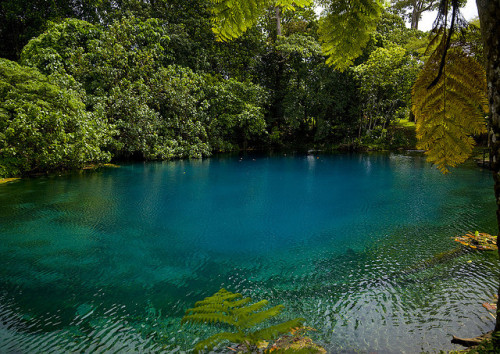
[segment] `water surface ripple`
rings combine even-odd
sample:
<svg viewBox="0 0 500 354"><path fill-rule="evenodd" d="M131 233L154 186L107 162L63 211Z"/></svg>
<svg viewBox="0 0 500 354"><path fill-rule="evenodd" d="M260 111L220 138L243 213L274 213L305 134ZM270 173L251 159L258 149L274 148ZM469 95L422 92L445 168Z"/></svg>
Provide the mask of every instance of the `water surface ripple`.
<svg viewBox="0 0 500 354"><path fill-rule="evenodd" d="M23 180L0 187L0 352L40 353L75 352L173 352L190 350L196 342L210 333L210 329L180 325L180 319L189 306L222 288L286 306L282 319L303 316L315 331L309 334L331 353L375 352L392 353L449 350L458 348L449 343L452 335L469 337L494 328L493 318L480 304L490 301L498 284L498 260L494 254L460 250L451 237L475 230L495 233L495 206L490 173L468 165L444 176L418 156L400 154L220 157L196 161L130 164L113 169Z"/></svg>

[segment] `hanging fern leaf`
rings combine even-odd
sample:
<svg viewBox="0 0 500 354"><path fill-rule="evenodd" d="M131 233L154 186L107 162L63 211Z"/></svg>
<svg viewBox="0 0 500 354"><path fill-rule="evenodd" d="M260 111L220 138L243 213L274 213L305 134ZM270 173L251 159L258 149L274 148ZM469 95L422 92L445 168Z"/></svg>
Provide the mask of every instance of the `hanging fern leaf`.
<svg viewBox="0 0 500 354"><path fill-rule="evenodd" d="M269 0L252 0L248 1L234 0L212 0L213 7L212 8L212 16L213 25L212 29L216 36L217 40L222 41L226 41L234 39L240 36L249 28L256 24L259 18L269 5Z"/></svg>
<svg viewBox="0 0 500 354"><path fill-rule="evenodd" d="M218 41L228 41L240 37L246 30L255 25L268 8L274 6L289 10L295 10L295 7L303 7L311 4L312 0L257 0L211 0L212 6L212 29Z"/></svg>
<svg viewBox="0 0 500 354"><path fill-rule="evenodd" d="M298 7L303 7L308 6L312 4L312 0L276 0L273 5L281 8L285 10L289 10L293 11Z"/></svg>
<svg viewBox="0 0 500 354"><path fill-rule="evenodd" d="M358 57L370 39L370 35L376 28L377 22L383 8L381 0L341 0L332 2L327 15L320 23L320 38L324 55L328 56L326 63L335 67L340 70L345 70L348 66L352 65L354 59Z"/></svg>
<svg viewBox="0 0 500 354"><path fill-rule="evenodd" d="M431 42L435 48L420 74L412 90L413 104L412 109L416 119L417 138L419 141L417 147L426 150L427 159L436 165L444 173L449 172L447 167L453 167L465 161L472 153L474 141L471 135L480 134L486 132L485 116L488 110L488 104L486 94L486 75L482 66L473 59L469 57L458 47L447 49L443 63L443 53L446 49L446 44L442 36L441 41L436 44L436 38ZM442 73L436 81L436 76L438 72ZM442 65L442 71L438 70Z"/></svg>
<svg viewBox="0 0 500 354"><path fill-rule="evenodd" d="M194 307L187 310L180 323L193 323L198 324L202 323L211 324L219 323L227 325L233 329L233 332L225 332L214 335L198 343L195 349L198 351L205 349L211 349L222 341L228 341L234 343L244 343L247 345L256 345L258 342L271 339L280 334L289 332L291 328L300 326L305 319L298 318L287 322L256 330L250 332L249 330L257 325L276 316L283 310L284 306L280 305L264 310L268 304L268 300L263 300L250 305L251 298L245 298L240 294L221 289L213 295L197 302Z"/></svg>

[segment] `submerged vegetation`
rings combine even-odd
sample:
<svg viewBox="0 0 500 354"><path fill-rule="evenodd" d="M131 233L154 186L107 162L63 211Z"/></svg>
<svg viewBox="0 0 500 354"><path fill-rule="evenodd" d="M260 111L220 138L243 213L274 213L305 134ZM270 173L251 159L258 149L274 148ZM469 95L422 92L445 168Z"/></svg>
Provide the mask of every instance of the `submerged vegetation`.
<svg viewBox="0 0 500 354"><path fill-rule="evenodd" d="M238 343L245 346L244 352L254 352L259 349L265 349L269 343L264 341L276 338L278 335L289 332L293 328L301 326L304 320L300 318L294 319L281 323L266 327L260 326L262 322L269 320L275 317L283 310L284 306L278 305L267 309L263 309L268 305L268 300L262 300L258 302L251 304L252 299L248 297L244 297L240 294L221 289L213 295L197 302L193 308L188 309L181 323L204 323L223 324L232 329L232 332L221 332L197 343L195 350L199 351L206 349L211 350L219 343L225 341L232 343Z"/></svg>

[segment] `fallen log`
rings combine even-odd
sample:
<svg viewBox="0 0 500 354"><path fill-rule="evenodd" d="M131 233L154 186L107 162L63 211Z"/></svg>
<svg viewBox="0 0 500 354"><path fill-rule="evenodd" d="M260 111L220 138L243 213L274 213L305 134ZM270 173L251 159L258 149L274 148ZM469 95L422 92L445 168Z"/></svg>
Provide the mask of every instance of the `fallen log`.
<svg viewBox="0 0 500 354"><path fill-rule="evenodd" d="M490 332L483 334L483 335L472 338L462 338L454 336L451 342L455 344L459 344L466 347L470 347L475 346L479 344L483 341L491 338L492 332Z"/></svg>

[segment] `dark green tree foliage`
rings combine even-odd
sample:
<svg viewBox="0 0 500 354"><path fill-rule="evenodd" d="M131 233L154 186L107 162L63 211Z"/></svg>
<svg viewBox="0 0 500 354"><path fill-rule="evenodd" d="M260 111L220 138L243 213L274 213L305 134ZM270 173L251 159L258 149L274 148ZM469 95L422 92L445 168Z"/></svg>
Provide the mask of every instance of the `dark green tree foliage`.
<svg viewBox="0 0 500 354"><path fill-rule="evenodd" d="M314 121L314 139L315 143L345 145L350 145L358 135L358 123L360 115L360 99L358 85L354 76L351 70L347 70L343 72L336 71L323 63L314 67L311 73L306 79L308 110L310 116Z"/></svg>
<svg viewBox="0 0 500 354"><path fill-rule="evenodd" d="M404 118L408 116L410 104L411 92L411 88L416 79L420 67L417 60L407 53L405 49L399 46L393 44L386 47L388 48L378 48L372 52L366 62L356 67L355 70L360 86L360 91L362 99L362 106L363 118L362 127L363 131L370 131L376 126L381 125L383 130L387 127L391 121L397 118Z"/></svg>
<svg viewBox="0 0 500 354"><path fill-rule="evenodd" d="M101 16L110 10L112 1L94 0L2 0L0 3L0 57L17 60L23 47L29 40L43 32L47 21L57 21L69 17L91 21L97 21L103 17Z"/></svg>
<svg viewBox="0 0 500 354"><path fill-rule="evenodd" d="M251 304L252 299L248 297L244 297L240 294L221 289L213 295L197 302L194 307L187 310L181 322L182 323L207 324L223 324L232 331L219 333L197 343L195 350L200 351L205 349L210 350L223 341L245 344L249 352L256 348L260 341L272 339L281 334L289 332L291 328L300 326L305 320L301 318L294 319L283 323L277 324L267 327L262 327L262 323L275 317L283 310L284 306L280 305L265 309L268 305L268 301L264 300Z"/></svg>
<svg viewBox="0 0 500 354"><path fill-rule="evenodd" d="M35 69L24 67L5 59L0 59L0 175L22 175L59 169L81 167L89 163L107 161L111 155L102 151L102 147L109 140L110 132L105 120L100 116L86 111L79 92L70 88L76 84L70 77L58 76L47 77Z"/></svg>
<svg viewBox="0 0 500 354"><path fill-rule="evenodd" d="M236 150L240 148L246 149L253 142L263 142L266 135L266 122L264 118L264 107L267 101L267 94L263 88L250 82L240 82L233 79L226 80L216 80L213 82L207 81L205 91L208 104L208 108L207 112L209 121L207 130L210 144L215 150L222 151L229 151Z"/></svg>
<svg viewBox="0 0 500 354"><path fill-rule="evenodd" d="M165 159L184 157L200 157L209 155L213 149L225 149L229 146L246 145L250 138L264 134L265 128L262 118L264 101L251 92L259 88L249 83L244 85L232 80L215 79L194 72L188 68L177 65L165 65L171 58L170 40L165 27L158 19L140 20L132 16L116 22L106 29L82 21L71 19L52 25L48 31L28 43L22 54L22 62L50 73L62 73L73 76L85 88L87 109L101 113L118 131L108 149L118 158ZM223 94L213 108L209 101L217 101L212 95L219 93ZM220 103L223 98L225 107ZM236 91L229 93L230 88Z"/></svg>

